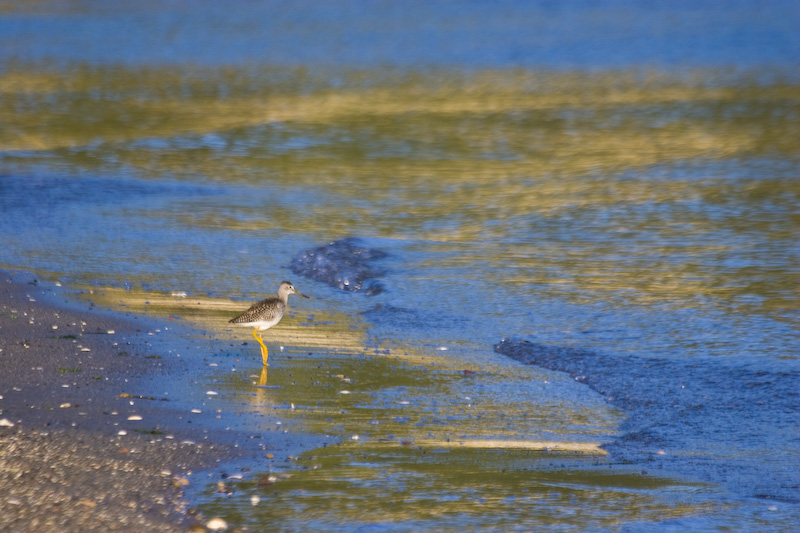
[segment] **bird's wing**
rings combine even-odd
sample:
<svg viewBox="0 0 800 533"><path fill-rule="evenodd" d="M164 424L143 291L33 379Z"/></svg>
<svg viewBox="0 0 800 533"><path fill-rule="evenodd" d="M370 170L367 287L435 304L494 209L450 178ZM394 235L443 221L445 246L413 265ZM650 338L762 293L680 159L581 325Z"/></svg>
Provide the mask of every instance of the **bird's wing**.
<svg viewBox="0 0 800 533"><path fill-rule="evenodd" d="M246 323L260 321L270 321L278 317L283 315L286 305L280 300L276 298L269 298L254 304L246 311L234 319L230 320L231 323Z"/></svg>

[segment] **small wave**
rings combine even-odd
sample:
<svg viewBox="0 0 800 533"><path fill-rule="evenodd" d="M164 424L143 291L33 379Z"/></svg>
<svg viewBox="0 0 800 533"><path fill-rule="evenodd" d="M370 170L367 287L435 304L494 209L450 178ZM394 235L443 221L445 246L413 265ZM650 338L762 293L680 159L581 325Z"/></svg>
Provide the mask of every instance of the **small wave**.
<svg viewBox="0 0 800 533"><path fill-rule="evenodd" d="M611 404L627 411L629 416L620 428L620 436L603 448L624 460L639 462L655 462L657 467L724 485L730 490L745 497L767 498L800 503L800 467L796 453L800 446L800 394L797 389L800 373L794 370L776 371L756 370L710 359L668 360L627 355L619 356L572 348L544 345L522 340L504 339L494 347L497 352L524 363L566 373L600 393Z"/></svg>

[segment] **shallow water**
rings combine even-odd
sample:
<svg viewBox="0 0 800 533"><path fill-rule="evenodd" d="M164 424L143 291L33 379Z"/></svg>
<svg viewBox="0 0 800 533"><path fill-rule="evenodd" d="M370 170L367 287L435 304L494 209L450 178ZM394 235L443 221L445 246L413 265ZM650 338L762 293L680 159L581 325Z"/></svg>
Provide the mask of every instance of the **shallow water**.
<svg viewBox="0 0 800 533"><path fill-rule="evenodd" d="M95 290L97 303L181 319L202 331L182 353L204 361L193 378L220 393L213 401L247 433L303 431L320 434L329 445L285 463L257 463L230 496L217 494L217 478L194 494L201 510L243 525L270 524L275 530L528 528L568 530L731 527L789 529L798 520L798 316L800 112L795 4L705 2L648 6L614 2L558 4L419 3L413 18L398 3L361 8L264 4L138 4L130 14L104 4L3 4L0 16L0 237L0 266L35 270L39 275ZM348 235L384 252L381 294L348 293L291 273L290 261L302 251ZM273 354L267 380L247 331L228 329L227 319L289 278L313 300L293 301L290 316L264 336ZM584 377L517 363L492 348L505 336L599 355L569 358L552 368ZM692 394L671 408L666 391L688 384ZM762 486L753 475L781 480L779 490ZM656 420L643 439L643 421ZM276 481L257 484L270 471Z"/></svg>

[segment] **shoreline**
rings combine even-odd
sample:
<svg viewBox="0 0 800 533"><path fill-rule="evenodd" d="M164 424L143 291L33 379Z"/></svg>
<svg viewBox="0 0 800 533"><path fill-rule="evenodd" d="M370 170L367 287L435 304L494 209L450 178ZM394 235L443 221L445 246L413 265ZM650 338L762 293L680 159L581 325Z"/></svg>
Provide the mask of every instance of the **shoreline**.
<svg viewBox="0 0 800 533"><path fill-rule="evenodd" d="M237 444L235 435L214 431L214 413L192 414L195 424L186 424L169 398L153 394L153 379L171 379L187 370L187 361L158 356L148 341L149 318L98 311L91 306L81 311L73 300L59 306L60 291L39 286L34 275L0 270L0 359L4 366L0 383L0 530L19 531L65 530L78 531L205 531L182 491L190 483L208 483L206 479L191 480L193 475L236 460L253 460L256 450Z"/></svg>

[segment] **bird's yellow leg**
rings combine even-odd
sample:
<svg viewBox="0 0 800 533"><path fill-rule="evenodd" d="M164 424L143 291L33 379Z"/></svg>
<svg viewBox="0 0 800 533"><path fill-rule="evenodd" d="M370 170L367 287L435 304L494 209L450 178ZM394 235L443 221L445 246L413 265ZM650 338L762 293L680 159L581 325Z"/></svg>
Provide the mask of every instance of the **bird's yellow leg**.
<svg viewBox="0 0 800 533"><path fill-rule="evenodd" d="M267 346L263 343L263 339L257 334L259 330L257 328L253 333L254 338L258 341L261 346L261 350L262 360L264 366L268 366L267 360L268 358L268 351Z"/></svg>

